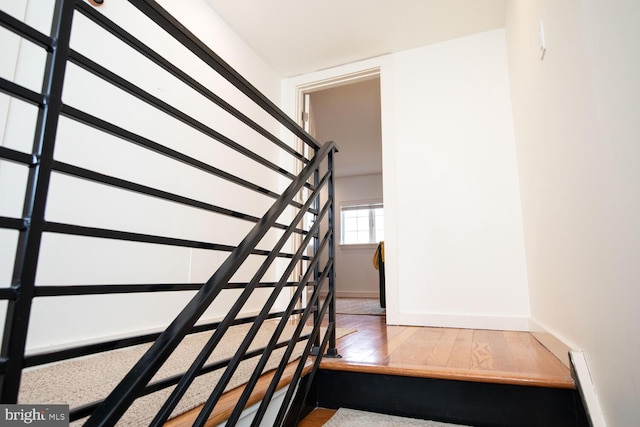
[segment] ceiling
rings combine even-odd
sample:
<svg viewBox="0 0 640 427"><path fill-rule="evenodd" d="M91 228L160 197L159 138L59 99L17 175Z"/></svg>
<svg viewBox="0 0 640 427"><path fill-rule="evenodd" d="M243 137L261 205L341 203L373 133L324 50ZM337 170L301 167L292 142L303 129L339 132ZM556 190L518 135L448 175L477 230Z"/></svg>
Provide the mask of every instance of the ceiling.
<svg viewBox="0 0 640 427"><path fill-rule="evenodd" d="M409 49L499 28L504 26L506 0L295 0L206 0L235 32L241 36L281 77L289 77L385 54Z"/></svg>

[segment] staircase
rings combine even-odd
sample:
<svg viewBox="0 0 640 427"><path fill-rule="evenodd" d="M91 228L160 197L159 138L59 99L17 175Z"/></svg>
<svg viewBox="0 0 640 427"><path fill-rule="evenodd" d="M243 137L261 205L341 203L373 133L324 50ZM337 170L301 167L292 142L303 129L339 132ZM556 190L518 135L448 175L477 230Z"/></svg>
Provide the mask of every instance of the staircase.
<svg viewBox="0 0 640 427"><path fill-rule="evenodd" d="M585 427L589 426L582 403L575 390L436 379L354 372L325 370L321 369L316 376L308 402L311 408L348 408L412 418L475 426L542 426Z"/></svg>
<svg viewBox="0 0 640 427"><path fill-rule="evenodd" d="M12 207L0 210L1 253L10 255L7 282L0 284L0 299L7 305L0 359L1 403L31 405L57 402L55 390L48 402L29 402L20 397L22 372L149 343L149 347L106 396L70 409L69 418L90 427L135 423L126 413L137 400L164 390L169 396L156 408L150 425L163 425L198 377L212 371L223 372L201 403L192 425L206 425L242 362L252 357L258 361L228 416L227 425L236 425L259 383L264 390L250 425L260 425L276 392L281 406L264 423L279 426L297 410L290 403L301 377L313 378L324 353L335 354L335 324L332 319L321 332L320 323L327 313L334 319L333 285L333 155L337 150L334 143L319 144L259 91L153 0L87 3L80 0L56 0L49 9L33 2L0 12L0 22L16 55L2 59L15 67L14 79L0 78L0 91L9 99L10 111L4 118L15 135L0 146L0 168L10 174ZM154 378L187 337L204 332L210 336L181 373L161 380ZM207 361L234 325L249 325L234 354L213 364ZM273 335L259 348L250 347L267 319L277 319ZM266 363L278 348L283 355L265 383ZM300 358L290 358L298 342L305 346ZM62 386L70 379L51 376L51 384ZM285 371L292 386L279 393ZM280 337L285 327L295 330L284 343ZM50 11L51 32L41 30ZM275 135L288 131L292 144ZM321 290L329 296L320 302Z"/></svg>
<svg viewBox="0 0 640 427"><path fill-rule="evenodd" d="M0 77L0 91L10 101L5 120L17 138L0 145L0 170L11 184L12 201L0 208L0 254L8 254L8 271L0 271L0 299L6 307L0 361L0 399L3 404L36 405L20 398L23 371L145 344L150 346L106 396L69 410L69 420L89 426L127 425L127 410L140 399L163 390L169 396L153 409L152 426L216 424L223 405L227 425L237 425L246 407L254 405L249 425L293 426L315 407L343 407L481 426L586 426L585 412L574 389L410 376L397 373L327 369L322 355L338 356L335 332L333 158L338 148L331 142L319 144L249 82L153 0L108 2L100 8L80 0L51 1L51 32L25 19L48 11L24 10L21 18L2 10L0 22L17 55L2 60L15 63L15 79ZM211 335L181 373L160 381L153 379L186 338L205 331ZM198 376L217 370L222 374L186 422L170 417ZM247 324L247 332L232 355L211 365L208 361L231 328ZM256 357L256 365L245 384L230 397L225 391L243 361ZM255 337L269 319L278 323L266 345L251 349ZM278 348L284 352L275 369L266 373L267 360ZM305 346L300 358L290 358L297 343ZM281 342L281 333L293 324L292 338ZM67 383L67 378L51 378L52 385Z"/></svg>
<svg viewBox="0 0 640 427"><path fill-rule="evenodd" d="M326 421L332 410L345 408L417 419L476 426L588 426L589 422L573 377L574 373L527 332L405 326L388 325L382 316L350 315L337 314L337 323L340 327L357 328L357 332L339 339L337 343L342 359L323 359L305 403L305 421L302 426L313 427Z"/></svg>

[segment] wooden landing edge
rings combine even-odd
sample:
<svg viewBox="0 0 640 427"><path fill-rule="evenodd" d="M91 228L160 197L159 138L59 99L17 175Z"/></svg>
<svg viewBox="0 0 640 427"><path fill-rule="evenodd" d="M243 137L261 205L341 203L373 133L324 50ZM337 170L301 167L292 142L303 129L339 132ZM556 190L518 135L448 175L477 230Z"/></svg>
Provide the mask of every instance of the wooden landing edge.
<svg viewBox="0 0 640 427"><path fill-rule="evenodd" d="M562 341L546 330L543 326L531 319L529 320L530 326L530 333L548 350L553 354L567 367L571 370L571 364L569 358L570 347Z"/></svg>
<svg viewBox="0 0 640 427"><path fill-rule="evenodd" d="M477 370L472 371L468 370L444 367L430 368L423 366L416 366L412 368L409 364L403 367L379 366L363 363L345 362L338 359L322 359L319 369L380 374L450 380L530 386L534 386L563 389L575 389L575 385L572 380L564 378L529 374L521 375L512 372L494 371L487 371L480 376Z"/></svg>
<svg viewBox="0 0 640 427"><path fill-rule="evenodd" d="M334 416L337 411L336 409L316 408L303 419L299 422L297 427L314 427L323 426L327 422Z"/></svg>
<svg viewBox="0 0 640 427"><path fill-rule="evenodd" d="M214 409L204 426L211 427L216 426L226 421L230 416L244 389L244 386L240 386L223 394ZM273 377L275 371L271 371L262 375L259 379L245 407L245 409L261 401L262 400ZM163 425L166 427L191 427L203 406L203 404L168 421ZM289 385L291 382L299 360L296 360L288 364L277 386L277 391ZM310 372L313 364L312 358L308 358L302 373L303 376Z"/></svg>

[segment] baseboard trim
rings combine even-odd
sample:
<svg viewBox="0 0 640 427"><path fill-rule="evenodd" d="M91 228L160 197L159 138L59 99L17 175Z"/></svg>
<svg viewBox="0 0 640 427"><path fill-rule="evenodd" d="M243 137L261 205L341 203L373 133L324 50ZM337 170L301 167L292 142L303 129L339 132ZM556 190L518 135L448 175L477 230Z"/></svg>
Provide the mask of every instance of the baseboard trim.
<svg viewBox="0 0 640 427"><path fill-rule="evenodd" d="M469 315L447 314L417 313L393 313L387 308L387 323L391 325L403 325L456 328L473 329L505 330L516 331L528 331L529 327L528 318L521 317L491 316L475 316Z"/></svg>
<svg viewBox="0 0 640 427"><path fill-rule="evenodd" d="M351 291L336 291L336 297L339 298L379 298L379 292ZM327 292L321 292L321 297L326 297Z"/></svg>
<svg viewBox="0 0 640 427"><path fill-rule="evenodd" d="M584 353L580 351L570 351L569 356L572 367L572 372L576 386L582 401L590 427L607 427L602 410L600 406Z"/></svg>
<svg viewBox="0 0 640 427"><path fill-rule="evenodd" d="M544 328L544 327L535 321L530 319L530 330L532 335L546 348L551 352L568 367L570 368L574 379L575 385L585 410L585 414L591 427L606 427L603 413L598 400L593 382L587 363L585 354L581 351L572 350L569 346Z"/></svg>
<svg viewBox="0 0 640 427"><path fill-rule="evenodd" d="M531 333L539 342L559 359L563 364L569 368L571 368L571 363L569 357L570 347L562 341L549 332L542 326L538 323L530 319L529 324L529 329Z"/></svg>

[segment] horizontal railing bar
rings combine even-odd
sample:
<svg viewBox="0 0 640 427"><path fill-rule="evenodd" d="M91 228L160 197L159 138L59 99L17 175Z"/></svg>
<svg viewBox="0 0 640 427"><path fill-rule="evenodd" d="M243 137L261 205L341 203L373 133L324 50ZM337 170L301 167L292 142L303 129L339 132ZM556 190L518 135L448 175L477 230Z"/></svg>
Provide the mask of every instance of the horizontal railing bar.
<svg viewBox="0 0 640 427"><path fill-rule="evenodd" d="M292 378L292 384L297 384L301 376L305 363L303 363L309 355L319 333L321 321L316 321L313 330L303 352L303 358L300 359ZM282 422L294 392L298 391L296 387L290 387L285 394L283 402L278 413L274 424L280 426ZM258 409L256 415L259 419L263 415L275 391L278 382L272 380ZM320 284L326 280L328 271L332 268L333 260L330 259L327 263L327 268L323 270L322 278L318 280ZM320 291L319 287L314 290L309 305L316 306ZM326 301L319 310L318 319L323 319L329 306ZM275 371L274 376L281 376L286 366L283 360ZM310 373L313 376L322 357L321 351L316 358L314 365ZM303 313L303 321L306 321L311 311ZM289 346L285 352L290 354L294 350ZM301 332L297 331L293 335Z"/></svg>
<svg viewBox="0 0 640 427"><path fill-rule="evenodd" d="M67 117L78 122L115 136L152 151L183 163L207 173L221 178L243 187L270 197L275 199L279 198L279 194L250 182L242 179L189 156L148 139L105 121L99 118L67 105L62 105L62 114ZM291 202L290 205L300 208L302 204L295 202Z"/></svg>
<svg viewBox="0 0 640 427"><path fill-rule="evenodd" d="M34 297L80 296L87 295L100 295L117 294L136 293L159 292L189 291L198 290L202 285L202 283L185 283L183 284L147 284L101 285L75 285L39 286L35 288Z"/></svg>
<svg viewBox="0 0 640 427"><path fill-rule="evenodd" d="M262 310L245 339L231 361L228 368L231 372L225 371L216 385L215 389L205 404L198 418L201 422L204 417L208 417L208 413L217 401L216 390L220 393L227 385L240 361L244 360L244 354L248 349L250 343L257 332L256 325L260 326L266 318L267 311L275 301L284 282L281 280L265 304ZM151 425L162 425L170 415L193 379L198 375L202 366L208 358L211 352L217 344L215 333L203 348L202 352L193 364L185 374L176 388L160 410ZM320 258L320 254L329 241L328 231L298 284L296 291L291 297L291 301L286 309L274 334L281 334L283 325L283 319L288 319L296 311L295 306L303 288L306 288ZM315 233L322 219L331 203L327 202L309 233L301 244L296 254L298 258L307 245L311 235ZM303 317L296 331L293 340L301 333L304 324L309 315L316 308L309 304L303 311ZM224 333L226 327L231 326L233 319L233 310L237 310L236 305L223 321L226 325L221 324L219 330ZM295 264L296 257L282 274L283 278L289 276ZM245 392L252 389L255 384L250 381L245 384ZM328 274L328 270L321 272L319 282L323 281ZM235 304L245 304L244 294ZM314 286L314 295L318 294L318 288ZM266 362L264 353L260 363ZM284 356L288 359L290 352ZM318 185L318 191L323 185ZM270 340L270 345L274 345Z"/></svg>
<svg viewBox="0 0 640 427"><path fill-rule="evenodd" d="M241 283L237 282L235 283L228 283L225 289L242 289L249 284L245 282ZM276 286L278 282L262 282L257 285L257 288L271 288ZM284 286L288 287L297 286L298 282L286 282ZM308 286L315 286L315 282L309 282Z"/></svg>
<svg viewBox="0 0 640 427"><path fill-rule="evenodd" d="M0 146L0 159L2 159L18 163L29 166L35 166L38 162L37 157L34 155L15 150L5 147Z"/></svg>
<svg viewBox="0 0 640 427"><path fill-rule="evenodd" d="M278 286L272 292L268 299L263 303L263 307L257 319L252 325L233 357L229 365L218 381L203 407L194 424L202 426L218 402L229 382L235 373L240 363L244 358L244 354L249 348L253 340L259 331L270 309L278 297L283 286ZM190 381L179 390L182 384L179 384L165 403L151 425L161 425L166 421L190 384ZM296 261L301 256L313 234L315 234L330 203L327 203L314 223L310 232L301 243L295 256L284 271L280 283L284 283L284 279L291 274L296 266ZM221 329L216 332L205 346L196 360L203 364L218 343L215 336L223 329L221 324ZM232 319L249 297L251 288L247 288L236 301L233 308L229 311L223 322ZM299 293L291 297L290 303L274 334L280 335L285 325L284 318L288 319L290 312L294 309ZM254 276L252 283L260 279L274 258L269 256ZM254 371L251 380L245 384L245 392L253 389L258 374ZM195 363L185 375L185 379L194 377L199 367ZM269 349L263 356L256 370L261 370L260 363L266 363L265 357L269 357L273 349ZM276 251L288 237L286 232L275 246ZM308 267L304 277L307 281L312 271L312 267ZM320 183L314 192L319 192L323 183ZM273 345L273 335L269 345ZM301 211L298 215L302 216L305 211ZM299 287L297 291L301 291L302 287ZM229 423L234 426L235 421ZM317 253L314 261L318 258ZM294 222L300 219L296 218Z"/></svg>
<svg viewBox="0 0 640 427"><path fill-rule="evenodd" d="M179 382L183 374L179 374L151 383L141 392L140 397L156 392L174 385ZM71 408L69 413L70 421L74 421L90 415L104 400L98 400L76 408ZM227 358L204 366L198 374L200 376L226 367L229 363L231 359ZM244 360L259 356L264 350L264 348L259 348L246 353ZM278 344L277 348L281 348L289 344L286 341ZM299 342L311 336L308 334L303 336L299 337Z"/></svg>
<svg viewBox="0 0 640 427"><path fill-rule="evenodd" d="M34 297L74 296L91 295L123 294L130 293L165 292L188 291L199 290L203 283L175 283L173 284L118 284L96 285L65 285L39 286L35 288ZM235 282L226 284L225 289L242 289L247 286L247 282ZM276 282L265 282L260 284L256 287L263 288L271 288L276 286ZM296 286L298 282L288 282L284 285L288 287Z"/></svg>
<svg viewBox="0 0 640 427"><path fill-rule="evenodd" d="M47 232L79 236L100 238L135 242L157 244L219 251L230 252L234 250L236 246L213 243L146 234L99 228L52 222L45 222L43 231ZM272 252L267 250L254 249L250 255L268 255ZM277 256L283 258L291 258L294 254L286 253L278 253Z"/></svg>
<svg viewBox="0 0 640 427"><path fill-rule="evenodd" d="M0 300L12 300L16 299L18 294L16 289L12 287L9 287L5 288L0 288Z"/></svg>
<svg viewBox="0 0 640 427"><path fill-rule="evenodd" d="M159 390L176 384L183 375L175 375L177 376L149 384L146 391L141 395L145 395ZM203 366L203 367L198 376L226 367L231 362L231 357L223 360ZM263 354L266 348L257 348L246 353L242 360L246 360ZM288 341L282 341L276 345L275 349L278 349L288 345ZM307 338L309 334L298 337L298 341L302 341Z"/></svg>
<svg viewBox="0 0 640 427"><path fill-rule="evenodd" d="M48 51L52 50L53 41L51 37L47 36L30 26L8 14L6 12L0 11L0 25L19 36L39 46L44 48Z"/></svg>
<svg viewBox="0 0 640 427"><path fill-rule="evenodd" d="M306 164L309 160L261 126L196 80L174 65L148 46L97 11L85 3L78 3L77 10L129 46L186 84L252 129L285 151Z"/></svg>
<svg viewBox="0 0 640 427"><path fill-rule="evenodd" d="M90 355L103 352L124 348L155 341L161 333L159 332L97 343L60 350L39 353L25 356L25 367L31 367ZM216 329L220 322L215 322L194 326L190 334L198 333ZM250 317L235 319L234 326L253 322L257 316ZM270 314L270 318L278 318L282 316L284 312L275 312ZM304 309L297 309L296 314L302 313Z"/></svg>
<svg viewBox="0 0 640 427"><path fill-rule="evenodd" d="M175 246L224 251L232 251L234 246L220 244L161 236L107 229L52 222L46 222L44 226L44 231L49 232L79 236L101 238L146 243L159 244L171 246Z"/></svg>
<svg viewBox="0 0 640 427"><path fill-rule="evenodd" d="M4 217L0 217L0 228L17 230L21 231L27 229L27 220L18 218Z"/></svg>
<svg viewBox="0 0 640 427"><path fill-rule="evenodd" d="M322 357L317 356L314 360L313 365L308 375L308 379L303 392L301 393L305 401L313 384L314 378L318 370ZM326 329L325 334L318 349L318 354L323 354L330 340L331 335L335 330L335 322L328 322ZM292 382L297 384L300 378L303 366L299 364L299 370L297 369L292 378ZM296 425L300 420L301 412L302 408L299 409L296 415ZM281 408L288 408L291 398L285 397L287 405L282 404ZM317 333L309 340L309 345L316 336L319 335L319 328ZM323 306L323 308L328 304L326 302ZM307 355L311 350L310 346Z"/></svg>
<svg viewBox="0 0 640 427"><path fill-rule="evenodd" d="M309 265L300 281L300 285L291 297L289 304L285 311L286 315L282 317L267 346L268 350L262 355L251 376L245 385L241 396L227 422L228 424L233 425L237 422L247 402L257 383L259 378L269 359L276 343L280 340L280 336L286 325L302 293L303 289L307 289L303 284L308 280L315 270L315 266L319 260L319 256L316 255L313 262ZM307 305L303 314L300 319L291 340L296 340L306 322L310 312L311 308L314 303L312 299ZM281 359L281 365L289 361L292 349L291 342ZM275 372L272 381L278 383L283 372ZM283 277L288 276L292 271L284 271ZM324 280L325 275L319 278L319 283ZM317 249L316 254L320 253L323 249ZM265 398L270 400L271 396L266 395ZM327 212L323 209L323 215ZM323 244L329 241L327 238ZM318 217L317 222L322 220ZM304 241L302 246L307 245ZM210 414L204 414L208 417ZM253 423L256 424L255 418Z"/></svg>
<svg viewBox="0 0 640 427"><path fill-rule="evenodd" d="M15 83L4 78L0 77L0 91L1 91L9 95L38 106L42 106L45 102L45 98L43 95L33 91Z"/></svg>
<svg viewBox="0 0 640 427"><path fill-rule="evenodd" d="M306 210L314 201L328 179L327 174L308 199L303 207L297 214L289 228L283 233L273 247L273 252L265 258L261 265L254 274L249 284L236 299L232 307L228 309L224 319L221 324L202 349L171 394L160 409L151 424L153 426L159 426L164 424L189 388L203 366L222 339L228 327L252 294L254 290L275 259L275 253L281 249L289 238L293 229L293 225L302 220ZM236 351L228 367L219 379L198 417L196 424L204 417L208 417L209 413L217 403L243 358L244 354L249 348L271 308L279 296L284 282L290 276L319 226L328 209L325 208L314 222L308 234L300 244L294 256L285 270L281 273L281 278L277 286L271 293L267 300L263 302L260 313Z"/></svg>
<svg viewBox="0 0 640 427"><path fill-rule="evenodd" d="M258 155L249 149L241 145L224 135L192 117L166 102L158 98L76 51L71 50L69 56L69 61L97 76L162 112L176 119L207 136L223 144L257 163L270 169L292 180L296 177L294 174Z"/></svg>
<svg viewBox="0 0 640 427"><path fill-rule="evenodd" d="M36 167L30 168L23 186L22 217L31 220L26 231L20 233L12 265L11 284L18 289L19 295L17 299L8 303L5 312L4 334L1 349L2 356L9 357L7 371L2 380L1 402L6 403L17 403L23 366L23 358L28 339L30 318L32 311L32 294L34 282L37 275L38 261L41 246L42 226L46 210L46 203L50 180L50 165L53 157L59 110L61 100L73 11L70 2L56 2L51 9L52 15L50 30L55 48L42 57L46 61L26 74L41 74L40 89L43 93L37 114L32 121L33 127L21 125L17 131L24 140L31 140L32 153L38 155L41 163ZM31 3L34 12L45 12L41 9L44 4L35 5ZM25 61L33 67L33 61Z"/></svg>
<svg viewBox="0 0 640 427"><path fill-rule="evenodd" d="M217 72L250 99L308 145L315 149L320 149L320 144L292 119L243 77L177 20L153 0L144 0L140 1L131 1L132 4L179 42Z"/></svg>
<svg viewBox="0 0 640 427"><path fill-rule="evenodd" d="M319 149L311 161L289 185L256 225L252 229L225 260L211 277L175 318L168 327L113 390L100 406L94 412L85 425L88 427L113 425L121 417L183 339L184 335L188 332L223 289L223 284L229 281L267 233L270 227L284 211L308 179L326 159L329 153L335 150L335 143L327 142Z"/></svg>
<svg viewBox="0 0 640 427"><path fill-rule="evenodd" d="M225 208L175 194L129 181L58 161L54 161L53 168L55 170L75 177L84 178L96 182L150 196L167 201L175 202L184 205L231 217L256 223L260 220L260 218ZM277 223L273 227L285 230L288 226ZM298 228L294 231L301 234L307 234L304 230Z"/></svg>

